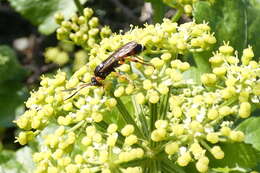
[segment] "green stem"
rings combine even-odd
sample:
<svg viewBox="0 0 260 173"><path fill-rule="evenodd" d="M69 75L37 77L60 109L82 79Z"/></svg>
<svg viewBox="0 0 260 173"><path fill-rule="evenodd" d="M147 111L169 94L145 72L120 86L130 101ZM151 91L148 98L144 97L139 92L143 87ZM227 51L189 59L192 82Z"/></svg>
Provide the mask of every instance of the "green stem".
<svg viewBox="0 0 260 173"><path fill-rule="evenodd" d="M74 0L74 2L80 14L83 15L83 11L84 7L83 6L80 2L80 0Z"/></svg>
<svg viewBox="0 0 260 173"><path fill-rule="evenodd" d="M142 105L137 104L135 100L136 99L132 99L133 104L135 108L135 111L138 116L140 123L141 121L142 127L141 125L143 133L147 138L149 135L149 131L147 123L143 109Z"/></svg>
<svg viewBox="0 0 260 173"><path fill-rule="evenodd" d="M109 125L106 123L106 122L102 121L98 123L95 123L96 127L99 128L100 131L105 132L106 132L107 129Z"/></svg>
<svg viewBox="0 0 260 173"><path fill-rule="evenodd" d="M84 124L85 120L83 120L78 123L73 127L68 130L68 132L72 132L76 130L82 126Z"/></svg>
<svg viewBox="0 0 260 173"><path fill-rule="evenodd" d="M167 115L167 111L169 106L169 99L171 92L171 85L169 88L169 91L165 97L162 111L160 118L161 119L165 119L166 115Z"/></svg>
<svg viewBox="0 0 260 173"><path fill-rule="evenodd" d="M150 132L152 132L155 128L155 123L158 118L157 115L158 117L157 108L157 104L151 104L153 103L150 104L151 108L151 115L150 128Z"/></svg>
<svg viewBox="0 0 260 173"><path fill-rule="evenodd" d="M162 161L161 166L162 164L162 170L166 170L162 172L171 173L185 173L185 172L182 167L181 167L177 165L172 161L167 158L164 158Z"/></svg>
<svg viewBox="0 0 260 173"><path fill-rule="evenodd" d="M155 123L158 118L157 104L152 104L151 102L150 107L151 114L150 123L150 135L155 128ZM154 147L156 146L156 142L153 142L150 137L150 146Z"/></svg>
<svg viewBox="0 0 260 173"><path fill-rule="evenodd" d="M210 152L211 152L211 147L203 140L199 140L199 143Z"/></svg>
<svg viewBox="0 0 260 173"><path fill-rule="evenodd" d="M120 98L114 97L116 99L117 103L117 107L122 116L122 117L127 124L132 124L135 128L136 133L138 137L144 138L144 136L140 129L137 125L133 118L132 117L127 110Z"/></svg>
<svg viewBox="0 0 260 173"><path fill-rule="evenodd" d="M181 8L178 9L178 10L172 18L172 20L171 18L172 22L178 22L183 13L183 9Z"/></svg>

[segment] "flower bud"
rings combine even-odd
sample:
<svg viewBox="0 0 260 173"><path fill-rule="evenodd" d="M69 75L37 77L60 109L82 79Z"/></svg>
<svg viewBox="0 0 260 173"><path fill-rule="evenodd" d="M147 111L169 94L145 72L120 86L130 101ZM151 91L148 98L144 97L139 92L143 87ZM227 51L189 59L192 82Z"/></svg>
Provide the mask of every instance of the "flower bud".
<svg viewBox="0 0 260 173"><path fill-rule="evenodd" d="M170 53L164 53L161 55L161 59L165 61L166 61L170 60L172 56L171 55Z"/></svg>
<svg viewBox="0 0 260 173"><path fill-rule="evenodd" d="M143 81L143 88L146 90L148 90L152 88L152 82L149 80L147 79Z"/></svg>
<svg viewBox="0 0 260 173"><path fill-rule="evenodd" d="M137 93L139 94L135 95L135 99L138 104L144 104L145 100L145 98L143 94L141 93Z"/></svg>
<svg viewBox="0 0 260 173"><path fill-rule="evenodd" d="M114 91L114 96L117 97L121 97L124 93L124 88L125 87L121 86Z"/></svg>
<svg viewBox="0 0 260 173"><path fill-rule="evenodd" d="M111 146L111 147L115 146L117 141L118 135L116 134L113 134L109 135L106 141L107 145Z"/></svg>
<svg viewBox="0 0 260 173"><path fill-rule="evenodd" d="M231 131L230 136L229 134L230 139L237 142L241 142L245 140L244 139L245 137L243 132L239 131Z"/></svg>
<svg viewBox="0 0 260 173"><path fill-rule="evenodd" d="M154 58L150 61L151 63L151 64L155 66L158 70L160 68L164 65L164 61L158 58Z"/></svg>
<svg viewBox="0 0 260 173"><path fill-rule="evenodd" d="M121 131L121 132L123 136L127 136L131 135L134 131L134 126L129 124L125 126Z"/></svg>
<svg viewBox="0 0 260 173"><path fill-rule="evenodd" d="M215 120L218 116L218 111L215 109L209 109L207 115L207 117L211 120Z"/></svg>
<svg viewBox="0 0 260 173"><path fill-rule="evenodd" d="M214 85L216 83L217 79L216 75L214 74L209 73L207 74L203 74L201 77L201 82L205 85Z"/></svg>
<svg viewBox="0 0 260 173"><path fill-rule="evenodd" d="M243 65L248 65L250 61L254 56L254 54L252 48L253 47L249 47L249 48L243 50L242 60L241 58L242 62Z"/></svg>
<svg viewBox="0 0 260 173"><path fill-rule="evenodd" d="M90 18L93 14L94 13L92 9L90 8L86 8L83 10L83 14L86 18Z"/></svg>
<svg viewBox="0 0 260 173"><path fill-rule="evenodd" d="M211 142L213 144L217 143L219 140L218 134L216 133L208 133L206 137L207 141Z"/></svg>
<svg viewBox="0 0 260 173"><path fill-rule="evenodd" d="M170 142L172 143L166 144L165 148L165 152L169 155L171 155L179 151L179 147L178 143L174 142Z"/></svg>
<svg viewBox="0 0 260 173"><path fill-rule="evenodd" d="M241 118L246 118L250 116L251 112L251 107L250 103L246 102L244 102L240 104L240 106L238 114Z"/></svg>
<svg viewBox="0 0 260 173"><path fill-rule="evenodd" d="M107 132L111 134L116 132L118 128L119 127L115 124L110 124L107 129Z"/></svg>
<svg viewBox="0 0 260 173"><path fill-rule="evenodd" d="M137 136L135 135L130 135L126 137L125 140L125 144L130 146L138 142Z"/></svg>
<svg viewBox="0 0 260 173"><path fill-rule="evenodd" d="M185 153L178 158L177 161L178 164L183 167L188 165L191 160L191 157L189 152L187 152Z"/></svg>
<svg viewBox="0 0 260 173"><path fill-rule="evenodd" d="M232 47L227 44L227 45L220 46L219 49L220 53L229 55L233 53L234 50L233 47Z"/></svg>
<svg viewBox="0 0 260 173"><path fill-rule="evenodd" d="M219 146L214 146L211 150L211 152L214 157L214 158L219 159L223 159L224 157L224 153Z"/></svg>

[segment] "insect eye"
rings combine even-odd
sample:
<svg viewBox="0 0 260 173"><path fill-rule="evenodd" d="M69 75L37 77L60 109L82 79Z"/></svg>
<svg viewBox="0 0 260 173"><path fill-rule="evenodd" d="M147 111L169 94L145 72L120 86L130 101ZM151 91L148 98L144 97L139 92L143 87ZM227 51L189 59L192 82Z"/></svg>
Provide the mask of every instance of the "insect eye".
<svg viewBox="0 0 260 173"><path fill-rule="evenodd" d="M135 48L135 52L138 53L142 52L144 49L144 48L141 44L137 44L137 46Z"/></svg>

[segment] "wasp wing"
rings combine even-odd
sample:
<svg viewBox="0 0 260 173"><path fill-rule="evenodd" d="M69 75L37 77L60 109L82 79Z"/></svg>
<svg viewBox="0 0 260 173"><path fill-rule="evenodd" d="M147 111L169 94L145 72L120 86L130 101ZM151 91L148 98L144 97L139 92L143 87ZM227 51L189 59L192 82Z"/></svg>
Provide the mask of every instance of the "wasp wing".
<svg viewBox="0 0 260 173"><path fill-rule="evenodd" d="M120 66L119 65L118 61L119 62L120 60L124 60L122 58L127 56L128 54L129 53L136 47L138 43L135 42L135 41L131 41L133 42L130 42L124 45L118 49L105 60L100 64L104 65L99 69L99 72L106 72L106 70L111 68L111 66L114 67Z"/></svg>
<svg viewBox="0 0 260 173"><path fill-rule="evenodd" d="M137 42L133 41L130 42L124 45L115 51L111 56L122 58L120 57L124 57L128 55L128 53L132 52L134 49L138 44Z"/></svg>

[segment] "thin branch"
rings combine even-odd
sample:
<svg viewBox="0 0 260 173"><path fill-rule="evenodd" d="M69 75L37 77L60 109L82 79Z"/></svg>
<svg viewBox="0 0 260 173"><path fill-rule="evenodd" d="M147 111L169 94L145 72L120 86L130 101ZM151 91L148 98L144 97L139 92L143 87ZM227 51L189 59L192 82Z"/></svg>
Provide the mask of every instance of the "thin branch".
<svg viewBox="0 0 260 173"><path fill-rule="evenodd" d="M172 22L178 22L183 13L183 9L179 8L178 10L172 18Z"/></svg>

